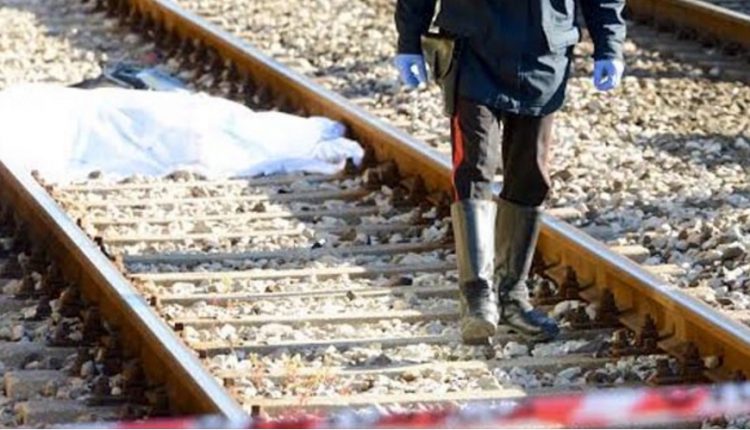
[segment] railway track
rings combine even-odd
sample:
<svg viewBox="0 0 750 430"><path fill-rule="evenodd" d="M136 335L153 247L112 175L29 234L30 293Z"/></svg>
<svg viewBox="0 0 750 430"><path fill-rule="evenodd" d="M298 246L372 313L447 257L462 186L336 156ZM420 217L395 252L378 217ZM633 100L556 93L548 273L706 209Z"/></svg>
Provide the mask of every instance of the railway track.
<svg viewBox="0 0 750 430"><path fill-rule="evenodd" d="M50 425L82 420L131 419L166 414L166 398L158 387L150 386L143 376L139 360L123 351L119 334L106 325L98 309L82 299L78 283L65 278L57 263L50 262L42 246L31 242L22 223L16 220L5 206L0 234L3 244L0 260L0 307L2 314L0 325L0 358L3 375L3 393L0 416L4 427L21 425L26 426Z"/></svg>
<svg viewBox="0 0 750 430"><path fill-rule="evenodd" d="M303 407L316 411L378 403L398 408L406 405L506 398L565 389L620 385L657 376L657 366L678 366L677 362L655 348L659 336L640 338L640 347L632 345L620 322L608 317L617 313L609 295L602 294L602 303L587 308L576 292L579 284L563 266L539 272L560 281L560 296L546 298L548 307L556 307L569 326L559 343L533 345L512 334L498 336L490 346L462 346L454 327L457 311L454 265L446 219L438 210L394 205L393 188L363 180L359 174L343 178L295 177L224 182L169 182L117 185L86 184L52 190L55 197L104 245L108 254L119 255L132 280L248 410L258 409L271 413ZM169 223L158 217L158 205L169 205L173 214L196 212L212 218ZM330 188L347 197L352 189L373 190L365 198L332 200L330 196L311 199L312 192ZM391 166L387 164L365 170L365 179ZM612 355L611 337L618 337L620 353Z"/></svg>
<svg viewBox="0 0 750 430"><path fill-rule="evenodd" d="M41 400L31 412L19 411L19 421L26 424L45 425L77 420L87 416L112 419L123 417L112 408L94 409L98 398L107 406L135 401L137 407L147 398L144 414L129 415L133 418L148 416L155 410L157 416L179 412L220 412L236 417L232 402L191 354L171 333L133 288L27 172L17 172L2 164L0 170L3 186L0 197L5 215L5 231L9 255L4 267L6 293L39 302L33 310L22 309L20 317L12 316L23 329L21 339L33 328L35 320L47 314L54 321L45 337L44 330L33 338L42 343L19 345L30 350L26 355L31 358L49 353L56 358L72 348L78 357L64 369L62 365L45 364L45 360L35 368L57 373L36 377L31 373L22 377L19 385L30 384L21 394L38 402L38 395L65 400L61 402ZM79 400L58 396L54 386L56 380L64 381L65 370L73 377L80 373L93 381L75 381L80 391ZM6 374L6 396L12 396L9 386L14 376ZM20 370L25 370L31 359L22 359ZM62 345L62 350L45 348L44 342L51 346ZM19 275L24 280L15 288ZM25 301L13 306L29 306ZM83 365L94 369L80 370ZM11 352L17 347L7 345ZM32 327L25 327L27 319ZM146 396L148 390L156 394Z"/></svg>
<svg viewBox="0 0 750 430"><path fill-rule="evenodd" d="M726 0L711 0L707 1L695 0L669 0L665 1L643 0L636 0L628 3L629 10L638 17L650 18L661 24L673 25L682 30L689 29L697 32L704 37L710 36L726 44L735 45L746 49L750 47L750 7L746 1Z"/></svg>
<svg viewBox="0 0 750 430"><path fill-rule="evenodd" d="M150 384L163 386L173 411L216 412L237 418L245 411L276 416L297 409L321 411L378 404L391 411L475 400L498 400L528 395L624 386L745 379L750 365L750 330L683 293L653 274L673 271L672 266L641 266L617 251L642 261L640 248L610 249L550 214L545 219L534 272L537 300L565 322L560 341L532 345L510 333L499 334L490 345L461 346L453 322L457 318L456 283L447 209L450 167L447 160L343 99L283 67L233 37L167 1L113 0L92 2L93 13L106 14L153 41L174 70L191 79L198 89L213 91L258 107L304 114L322 114L344 122L369 153L364 167L328 177L295 175L283 177L206 181L184 173L166 179L117 183L96 181L66 186L38 185L29 175L2 167L2 202L28 224L34 240L45 239L51 255L79 284L83 295L93 301L122 336L122 343L133 347Z"/></svg>

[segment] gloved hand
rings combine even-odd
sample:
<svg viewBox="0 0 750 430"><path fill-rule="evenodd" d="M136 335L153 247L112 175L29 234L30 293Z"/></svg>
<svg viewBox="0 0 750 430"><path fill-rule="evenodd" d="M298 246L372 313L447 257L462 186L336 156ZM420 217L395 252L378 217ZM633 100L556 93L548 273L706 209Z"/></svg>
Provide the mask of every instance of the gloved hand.
<svg viewBox="0 0 750 430"><path fill-rule="evenodd" d="M599 60L595 62L593 80L595 87L600 91L608 91L618 87L621 81L624 70L624 63L620 60Z"/></svg>
<svg viewBox="0 0 750 430"><path fill-rule="evenodd" d="M427 84L427 74L425 62L423 56L418 54L398 54L394 59L393 63L400 75L401 80L406 87L410 88L414 88L419 86L423 86Z"/></svg>

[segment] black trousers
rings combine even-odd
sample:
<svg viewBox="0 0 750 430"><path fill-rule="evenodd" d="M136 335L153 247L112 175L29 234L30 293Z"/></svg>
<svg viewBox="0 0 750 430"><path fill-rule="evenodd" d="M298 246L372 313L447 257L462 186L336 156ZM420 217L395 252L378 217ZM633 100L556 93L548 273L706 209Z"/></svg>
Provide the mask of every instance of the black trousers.
<svg viewBox="0 0 750 430"><path fill-rule="evenodd" d="M451 123L454 200L475 199L489 200L493 198L491 184L497 169L502 163L503 171L503 185L501 197L514 203L525 206L540 206L548 194L550 187L548 165L553 119L552 115L538 117L518 115L499 111L459 97ZM500 128L502 123L502 135Z"/></svg>

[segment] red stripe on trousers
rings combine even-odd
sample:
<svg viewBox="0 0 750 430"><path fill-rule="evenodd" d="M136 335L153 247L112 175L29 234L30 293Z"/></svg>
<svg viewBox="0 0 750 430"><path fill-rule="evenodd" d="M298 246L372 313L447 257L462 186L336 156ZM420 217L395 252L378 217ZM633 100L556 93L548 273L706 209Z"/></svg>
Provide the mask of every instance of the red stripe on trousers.
<svg viewBox="0 0 750 430"><path fill-rule="evenodd" d="M463 161L464 157L464 138L461 129L457 110L451 119L453 145L452 158L453 170L451 178L455 202L459 200L455 182L455 177L457 169Z"/></svg>

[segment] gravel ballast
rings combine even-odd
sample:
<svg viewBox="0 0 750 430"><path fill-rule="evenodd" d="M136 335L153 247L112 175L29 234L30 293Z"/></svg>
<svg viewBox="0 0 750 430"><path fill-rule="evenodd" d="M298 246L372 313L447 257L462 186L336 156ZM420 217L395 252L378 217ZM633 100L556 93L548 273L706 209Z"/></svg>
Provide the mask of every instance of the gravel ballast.
<svg viewBox="0 0 750 430"><path fill-rule="evenodd" d="M642 244L652 252L648 264L674 263L682 268L686 275L671 279L682 287L710 288L709 304L731 308L735 307L722 298L745 296L749 285L750 257L746 253L750 240L745 227L750 210L747 163L743 161L750 153L750 86L725 77L722 62L738 61L696 43L682 41L674 46L694 51L706 62L719 64L713 67L698 67L669 57L680 53L658 48L674 43L672 34L655 34L641 24L630 24L630 39L626 44L627 71L621 88L609 94L597 93L590 82L592 44L586 41L579 46L566 107L557 115L553 170L553 192L547 204L552 207L576 207L586 216L577 223L595 237L613 244ZM318 0L304 6L277 0L180 0L179 3L253 44L266 53L418 137L442 153L449 153L448 124L440 109L438 90L433 86L423 91L402 91L391 63L394 53L396 36L393 18L394 1L381 0ZM739 308L748 300L736 300Z"/></svg>

